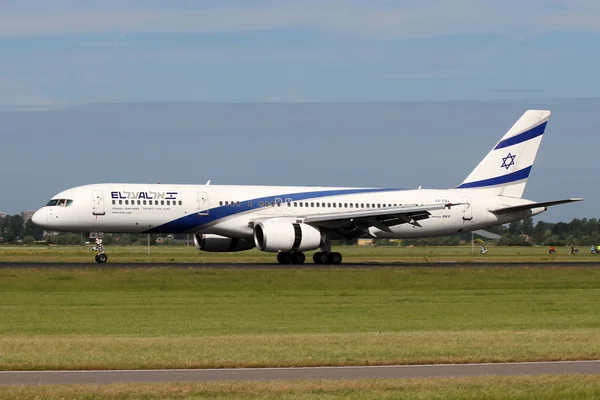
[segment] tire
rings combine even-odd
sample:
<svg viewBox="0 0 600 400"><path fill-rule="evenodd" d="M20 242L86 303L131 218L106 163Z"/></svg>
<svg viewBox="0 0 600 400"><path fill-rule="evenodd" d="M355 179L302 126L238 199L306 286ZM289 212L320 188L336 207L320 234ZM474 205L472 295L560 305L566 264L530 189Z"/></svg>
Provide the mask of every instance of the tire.
<svg viewBox="0 0 600 400"><path fill-rule="evenodd" d="M330 264L341 264L342 260L342 256L341 254L336 252L329 253L328 260Z"/></svg>
<svg viewBox="0 0 600 400"><path fill-rule="evenodd" d="M292 256L290 253L284 252L280 252L282 253L278 253L277 258L278 263L281 264L291 264L292 260Z"/></svg>
<svg viewBox="0 0 600 400"><path fill-rule="evenodd" d="M314 264L321 264L320 255L321 257L321 252L317 252L313 254L313 260Z"/></svg>
<svg viewBox="0 0 600 400"><path fill-rule="evenodd" d="M320 255L318 257L319 261L318 264L328 264L329 262L329 260L328 253L322 252L316 253Z"/></svg>
<svg viewBox="0 0 600 400"><path fill-rule="evenodd" d="M98 254L96 255L95 256L95 261L98 263L100 263L99 256L99 254Z"/></svg>
<svg viewBox="0 0 600 400"><path fill-rule="evenodd" d="M300 252L298 252L292 254L292 263L295 264L303 264L305 261L305 257L304 253Z"/></svg>
<svg viewBox="0 0 600 400"><path fill-rule="evenodd" d="M96 260L97 262L102 264L106 263L108 259L107 255L103 253L96 256Z"/></svg>

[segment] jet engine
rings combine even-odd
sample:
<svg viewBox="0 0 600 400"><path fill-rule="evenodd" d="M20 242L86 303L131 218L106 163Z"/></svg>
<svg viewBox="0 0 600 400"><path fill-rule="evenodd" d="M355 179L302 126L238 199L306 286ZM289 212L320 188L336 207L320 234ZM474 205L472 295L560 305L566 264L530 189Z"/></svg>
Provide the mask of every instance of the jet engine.
<svg viewBox="0 0 600 400"><path fill-rule="evenodd" d="M319 229L307 224L299 223L294 223L288 220L281 220L273 219L257 223L254 228L254 242L257 248L263 251L270 252L299 252L317 249L322 245L323 239Z"/></svg>
<svg viewBox="0 0 600 400"><path fill-rule="evenodd" d="M232 238L211 234L194 234L194 241L196 248L202 251L211 252L235 252L249 250L255 247L251 240Z"/></svg>

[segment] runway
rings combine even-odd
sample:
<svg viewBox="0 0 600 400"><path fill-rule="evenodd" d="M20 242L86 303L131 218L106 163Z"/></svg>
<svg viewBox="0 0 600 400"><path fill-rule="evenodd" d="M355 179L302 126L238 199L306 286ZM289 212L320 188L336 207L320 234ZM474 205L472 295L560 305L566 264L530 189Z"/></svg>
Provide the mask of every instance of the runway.
<svg viewBox="0 0 600 400"><path fill-rule="evenodd" d="M300 268L315 269L348 268L375 268L379 267L392 268L426 267L437 268L451 268L455 267L466 268L470 267L477 268L487 267L492 268L505 267L509 268L530 267L586 267L595 268L600 267L600 262L478 262L458 262L450 260L439 262L394 262L360 263L329 265L307 263L299 265L283 265L275 263L151 263L125 263L111 262L104 264L100 264L93 262L88 263L66 262L0 262L0 269L19 268L56 268L65 269L88 268L104 269L115 268L149 268L212 269L296 269Z"/></svg>
<svg viewBox="0 0 600 400"><path fill-rule="evenodd" d="M389 379L478 376L494 375L499 376L556 374L600 374L600 361L569 361L547 362L460 364L416 365L372 366L328 367L276 368L205 369L151 370L53 371L0 371L0 385L77 384L107 384L121 382L155 383L160 382L194 382L198 383L214 381L263 381L308 379L312 380L353 379Z"/></svg>

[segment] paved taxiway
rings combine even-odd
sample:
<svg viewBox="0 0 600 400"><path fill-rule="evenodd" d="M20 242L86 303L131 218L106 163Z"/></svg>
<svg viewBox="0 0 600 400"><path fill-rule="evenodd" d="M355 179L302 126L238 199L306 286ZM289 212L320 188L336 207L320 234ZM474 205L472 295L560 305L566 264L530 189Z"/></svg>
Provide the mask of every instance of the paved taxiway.
<svg viewBox="0 0 600 400"><path fill-rule="evenodd" d="M248 368L232 369L128 370L102 371L6 371L0 372L0 384L34 385L39 384L107 384L119 382L188 382L239 381L245 380L262 381L309 379L357 379L372 378L385 379L480 376L487 375L509 376L514 375L571 374L600 374L600 360L596 361L577 361L471 364L408 365L386 366L322 367L287 368Z"/></svg>
<svg viewBox="0 0 600 400"><path fill-rule="evenodd" d="M0 262L0 269L13 268L59 268L64 269L87 268L198 268L246 269L283 268L310 268L314 269L341 268L357 268L380 267L398 268L415 267L440 267L444 268L453 267L600 267L600 262L484 262L461 263L453 261L431 262L395 262L361 263L333 265L319 265L308 262L301 265L282 265L275 263L122 263L109 261L106 265L93 262L87 263L65 262Z"/></svg>

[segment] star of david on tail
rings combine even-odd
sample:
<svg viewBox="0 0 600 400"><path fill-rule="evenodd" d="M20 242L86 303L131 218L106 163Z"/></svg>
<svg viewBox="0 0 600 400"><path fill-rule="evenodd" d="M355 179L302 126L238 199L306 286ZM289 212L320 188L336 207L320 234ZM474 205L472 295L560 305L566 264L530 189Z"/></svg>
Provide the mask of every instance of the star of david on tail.
<svg viewBox="0 0 600 400"><path fill-rule="evenodd" d="M510 167L511 166L515 164L515 159L516 155L511 155L510 151L507 156L502 158L503 162L501 166L501 168L503 167L507 169L507 171Z"/></svg>

